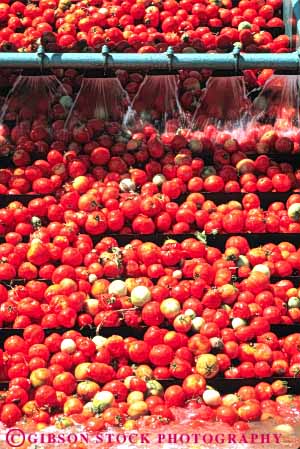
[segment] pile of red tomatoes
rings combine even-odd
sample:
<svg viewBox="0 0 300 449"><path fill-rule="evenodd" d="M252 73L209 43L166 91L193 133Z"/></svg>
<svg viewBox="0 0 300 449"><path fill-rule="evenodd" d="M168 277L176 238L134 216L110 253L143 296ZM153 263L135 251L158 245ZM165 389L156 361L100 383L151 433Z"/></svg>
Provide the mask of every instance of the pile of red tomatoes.
<svg viewBox="0 0 300 449"><path fill-rule="evenodd" d="M186 238L181 244L173 240L166 241L160 248L154 243L135 240L120 248L115 238L105 237L94 245L89 236L65 236L63 226L51 243L48 229L37 231L31 243L5 243L0 245L1 262L0 266L1 292L0 319L2 327L23 328L35 322L46 328L83 326L117 327L125 325L135 328L146 325L168 325L178 332L199 331L207 321L208 337L220 337L220 330L228 326L241 327L238 332L242 341L250 341L255 335L251 326L252 321L262 323L265 331L270 330L269 325L300 323L299 304L299 291L293 284L292 278L284 279L298 273L300 268L300 252L291 243L267 244L262 247L250 249L245 237L229 237L224 253L193 238ZM10 281L14 282L15 278L23 281L22 285L15 285L13 289L6 289ZM17 233L8 233L6 238L14 240ZM191 308L189 317L185 312Z"/></svg>
<svg viewBox="0 0 300 449"><path fill-rule="evenodd" d="M299 397L287 396L287 383L275 379L271 384L260 380L255 387L243 386L236 393L223 396L208 387L209 380L225 368L226 362L237 358L237 352L242 362L240 368L231 368L233 378L235 370L240 369L240 375L245 378L253 376L263 377L259 372L254 373L253 360L256 366L267 364L266 360L274 358L278 365L281 352L281 364L290 362L299 367L299 353L298 351L300 334L294 334L279 341L274 334L266 332L257 337L258 342L253 346L241 344L240 349L233 335L224 339L229 356L222 352L212 355L210 340L202 333L188 338L184 332L178 333L150 326L141 341L131 336L124 339L116 334L105 339L99 336L92 339L82 336L79 331L70 330L61 335L53 332L46 337L40 325L32 325L25 328L23 336L12 336L5 340L0 369L6 369L10 387L1 397L1 421L12 427L23 414L41 429L48 424L57 424L60 429L74 423L84 424L89 431L103 430L108 425L118 427L123 426L129 430L138 428L140 418L148 416L148 423L160 425L174 419L171 407L187 407L196 411L197 420L218 421L235 426L235 430L248 430L248 422L275 418L278 423L285 422L278 411L283 404L300 409ZM163 388L163 381L174 377L173 385Z"/></svg>
<svg viewBox="0 0 300 449"><path fill-rule="evenodd" d="M1 160L13 162L0 169L0 325L5 336L0 354L0 381L6 383L0 396L0 421L8 427L28 424L41 431L51 424L60 430L78 424L90 432L98 432L113 428L127 431L177 422L177 408L192 412L196 423L217 422L233 426L236 432L250 429L253 422L270 420L275 429L292 432L283 410L290 409L297 417L300 412L300 397L289 393L290 384L300 376L300 250L295 234L300 233L300 173L293 162L300 150L300 134L294 130L287 136L267 125L257 124L242 140L211 125L200 131L176 129L160 132L150 122L137 131L126 130L119 123L95 118L66 128L65 99L52 105L51 120L42 113L34 118L16 102L7 112L6 121L0 128ZM262 39L269 32L254 29L275 26L273 16L282 4L239 1L237 8L228 3L218 5L168 1L157 6L130 2L109 6L92 1L87 14L82 2L73 5L51 2L26 5L16 2L0 7L0 14L11 43L24 38L26 31L10 33L9 29L30 16L30 29L35 37L46 28L49 44L70 47L78 41L90 39L90 28L102 27L101 36L127 48L134 33L139 36L132 48L144 48L143 26L149 27L157 9L161 9L149 36L177 39L186 34L196 40L197 27L219 28L223 22L234 28L249 19L252 27L238 31L227 28L235 41L248 30L249 48L257 32ZM180 73L180 97L188 109L199 96L208 73ZM72 100L80 86L81 75L69 69L59 77ZM134 94L143 80L141 76L120 72L119 77L127 91ZM190 21L195 9L198 22L192 29L179 30L174 25L177 16ZM244 380L232 393L220 394L215 382L231 382ZM264 237L264 243L253 244L253 233ZM219 44L226 33L215 35L207 31ZM282 233L279 244L272 243L274 233ZM177 29L165 31L166 21ZM16 17L5 17L16 7ZM94 25L100 14L104 25ZM86 446L73 444L70 449L82 449Z"/></svg>
<svg viewBox="0 0 300 449"><path fill-rule="evenodd" d="M170 232L176 234L203 231L207 234L253 232L257 233L272 232L297 233L300 229L300 195L297 188L290 196L288 191L292 184L297 187L299 174L288 171L282 174L280 167L275 165L269 167L272 179L267 176L248 173L241 176L238 181L230 180L225 183L225 196L214 198L214 194L222 192L226 167L221 168L220 175L211 174L211 168L203 166L203 160L199 158L191 159L191 165L166 164L162 170L165 174L156 172L160 164L155 162L148 162L144 170L139 168L125 168L122 175L117 168L127 163L120 157L112 157L109 163L109 172L102 166L94 167L92 163L94 151L90 157L88 155L68 158L56 150L48 152L47 160L38 160L32 166L9 169L0 169L0 177L3 194L20 194L33 193L38 195L32 199L29 195L28 205L23 205L17 198L0 211L1 218L0 235L4 236L8 233L16 233L12 243L19 243L36 229L49 227L51 237L58 235L61 229L68 223L70 235L84 232L95 237L104 233L139 234L151 234L156 231L166 233ZM268 187L276 186L274 190L285 194L280 202L275 193L268 197L269 206L261 207L261 194L267 192ZM256 161L269 164L271 160L266 156L261 156ZM108 153L108 149L97 147L97 155ZM235 171L228 166L228 176ZM230 193L240 195L231 200ZM86 172L88 165L93 173ZM244 188L240 188L239 183L244 184ZM246 193L250 190L257 193ZM230 186L228 193L226 186Z"/></svg>
<svg viewBox="0 0 300 449"><path fill-rule="evenodd" d="M1 1L0 6L0 37L2 51L36 51L38 43L42 42L48 52L69 51L97 51L106 43L113 50L119 52L130 52L149 53L165 51L169 45L173 45L176 52L230 51L235 43L239 42L245 52L289 52L289 37L284 34L284 23L281 18L282 0L242 0L238 1L224 0L218 4L207 1L199 2L195 0L168 0L152 3L148 1L140 2L133 0L122 2L118 0L111 2L105 0L79 1L74 4L63 0L39 0L33 4L27 5L20 1Z"/></svg>

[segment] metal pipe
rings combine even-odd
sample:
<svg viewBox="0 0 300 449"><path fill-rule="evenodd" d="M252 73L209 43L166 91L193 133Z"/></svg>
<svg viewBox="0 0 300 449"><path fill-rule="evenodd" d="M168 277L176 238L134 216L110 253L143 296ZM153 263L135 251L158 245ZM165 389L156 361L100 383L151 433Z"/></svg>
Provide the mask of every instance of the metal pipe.
<svg viewBox="0 0 300 449"><path fill-rule="evenodd" d="M290 48L293 48L293 37L294 29L293 25L294 19L294 15L293 11L295 0L285 0L283 3L282 7L283 11L283 20L285 28L285 32L284 34L288 36L290 41ZM296 0L297 2L298 4L298 0Z"/></svg>
<svg viewBox="0 0 300 449"><path fill-rule="evenodd" d="M104 47L102 53L44 53L40 47L37 53L0 53L0 68L25 69L49 69L62 68L95 69L115 70L119 69L134 70L151 70L162 71L186 69L201 69L205 68L217 70L223 70L236 72L236 70L272 68L273 69L283 71L285 70L299 72L300 55L298 52L277 54L262 53L258 54L242 53L237 52L236 50L230 53L185 53L176 54L172 53L172 48L165 53L142 54L118 53L111 53L107 52L107 47Z"/></svg>
<svg viewBox="0 0 300 449"><path fill-rule="evenodd" d="M288 0L292 2L293 16L295 19L295 25L293 28L293 32L295 32L295 42L296 48L299 48L300 28L300 5L299 0Z"/></svg>

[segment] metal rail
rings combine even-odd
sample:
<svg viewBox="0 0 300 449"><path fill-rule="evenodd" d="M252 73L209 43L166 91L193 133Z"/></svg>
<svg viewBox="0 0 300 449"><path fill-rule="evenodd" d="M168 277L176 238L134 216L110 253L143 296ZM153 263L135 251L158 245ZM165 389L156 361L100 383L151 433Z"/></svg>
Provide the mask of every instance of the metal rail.
<svg viewBox="0 0 300 449"><path fill-rule="evenodd" d="M299 40L300 34L300 5L299 0L288 0L284 3L290 4L291 2L292 10L292 14L290 14L290 17L292 29L292 35L295 36L294 39L295 40L293 43L295 46L295 48L299 48L299 44L300 44Z"/></svg>
<svg viewBox="0 0 300 449"><path fill-rule="evenodd" d="M285 28L285 34L289 37L290 41L290 49L294 48L295 42L296 38L295 23L295 6L297 9L298 5L298 1L300 0L285 0L282 6L282 10L283 20ZM295 47L296 48L298 48L298 46Z"/></svg>
<svg viewBox="0 0 300 449"><path fill-rule="evenodd" d="M205 53L175 54L171 47L164 53L142 54L118 53L110 53L108 47L104 46L101 53L45 53L41 46L36 53L12 53L8 52L0 53L0 68L25 69L49 69L66 68L89 69L103 69L104 71L121 69L132 70L140 70L171 71L183 69L201 69L205 68L209 69L230 71L236 73L241 70L250 69L258 69L269 68L282 71L287 71L300 72L300 51L289 53L274 54L266 53L251 54L249 53L240 53L239 48L234 48L233 52L229 53Z"/></svg>

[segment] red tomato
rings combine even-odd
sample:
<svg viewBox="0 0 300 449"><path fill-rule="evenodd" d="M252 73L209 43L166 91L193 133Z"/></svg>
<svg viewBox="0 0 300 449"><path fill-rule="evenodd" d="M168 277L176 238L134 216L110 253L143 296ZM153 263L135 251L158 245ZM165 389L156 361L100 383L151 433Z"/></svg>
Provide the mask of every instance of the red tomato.
<svg viewBox="0 0 300 449"><path fill-rule="evenodd" d="M168 387L165 391L164 395L164 399L167 406L172 407L180 407L184 406L186 398L186 396L185 392L183 388L177 385L176 385Z"/></svg>
<svg viewBox="0 0 300 449"><path fill-rule="evenodd" d="M135 363L145 363L148 361L149 357L150 349L151 349L148 343L141 341L135 341L137 342L132 342L129 346L129 351L128 349L130 359Z"/></svg>
<svg viewBox="0 0 300 449"><path fill-rule="evenodd" d="M241 419L245 421L255 421L259 420L261 413L261 408L258 402L257 402L253 400L246 400L238 409L238 414Z"/></svg>
<svg viewBox="0 0 300 449"><path fill-rule="evenodd" d="M153 346L149 353L149 359L151 363L156 366L165 366L169 365L173 358L174 354L173 350L168 346L163 344L161 344Z"/></svg>
<svg viewBox="0 0 300 449"><path fill-rule="evenodd" d="M1 412L0 418L1 420L6 426L11 427L21 418L22 414L20 409L14 404L5 404L2 409Z"/></svg>
<svg viewBox="0 0 300 449"><path fill-rule="evenodd" d="M144 306L142 310L142 319L147 326L157 326L161 324L164 320L164 316L161 312L159 303L156 301L151 301L144 305Z"/></svg>
<svg viewBox="0 0 300 449"><path fill-rule="evenodd" d="M220 422L226 423L230 425L233 425L238 419L238 415L236 411L231 407L222 405L217 408L216 413L216 420Z"/></svg>

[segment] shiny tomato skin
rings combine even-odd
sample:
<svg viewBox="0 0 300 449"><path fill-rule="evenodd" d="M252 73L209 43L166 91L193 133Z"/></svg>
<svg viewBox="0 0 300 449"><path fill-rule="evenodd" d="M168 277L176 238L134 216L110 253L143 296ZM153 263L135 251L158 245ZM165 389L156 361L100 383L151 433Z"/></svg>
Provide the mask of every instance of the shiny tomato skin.
<svg viewBox="0 0 300 449"><path fill-rule="evenodd" d="M169 365L173 358L174 354L173 350L168 346L164 344L159 344L161 345L157 345L153 346L149 353L149 359L153 365L158 366L165 366Z"/></svg>

